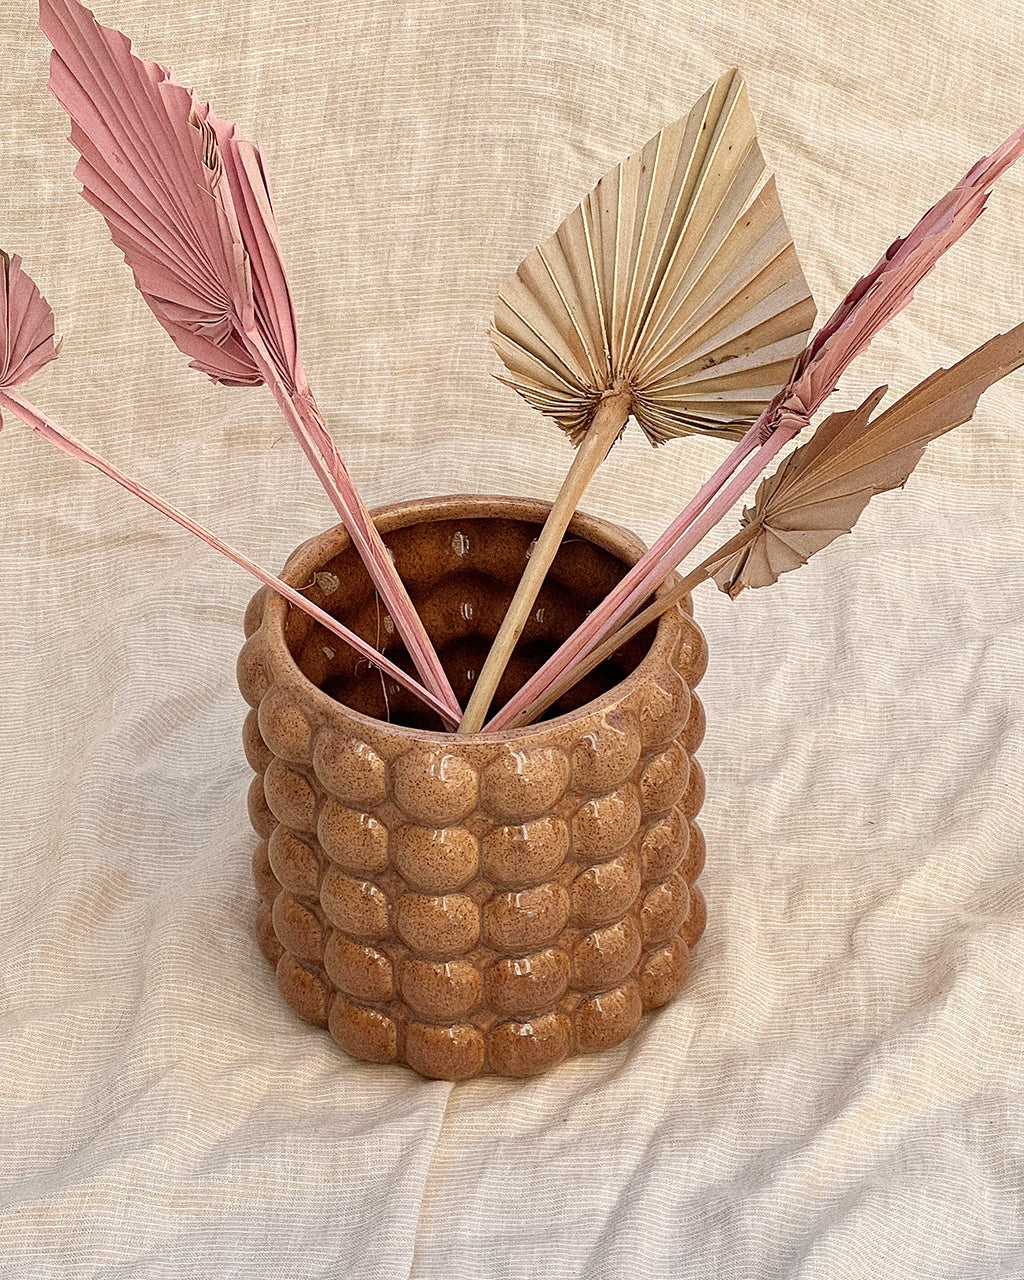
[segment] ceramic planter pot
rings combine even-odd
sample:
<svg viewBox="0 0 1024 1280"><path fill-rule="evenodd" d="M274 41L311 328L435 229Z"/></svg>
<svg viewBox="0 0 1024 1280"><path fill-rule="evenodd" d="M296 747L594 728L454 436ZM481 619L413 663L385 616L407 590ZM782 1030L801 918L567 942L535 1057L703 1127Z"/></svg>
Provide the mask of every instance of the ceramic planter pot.
<svg viewBox="0 0 1024 1280"><path fill-rule="evenodd" d="M693 691L707 664L704 636L685 611L675 608L577 686L541 723L498 735L453 735L417 701L279 596L260 591L250 604L238 670L240 690L252 708L244 727L245 752L255 772L249 812L261 842L255 856L259 940L288 1005L362 1061L405 1064L425 1076L454 1080L486 1073L521 1077L546 1070L568 1056L616 1045L680 987L706 915L696 880L704 861L704 840L694 820L703 800L703 776L692 755L704 733L703 711ZM463 703L549 508L541 502L508 498L454 497L393 505L375 512L376 521ZM498 696L501 701L541 664L644 550L625 529L579 514L573 521ZM306 542L291 558L282 577L401 662L404 653L341 527Z"/></svg>

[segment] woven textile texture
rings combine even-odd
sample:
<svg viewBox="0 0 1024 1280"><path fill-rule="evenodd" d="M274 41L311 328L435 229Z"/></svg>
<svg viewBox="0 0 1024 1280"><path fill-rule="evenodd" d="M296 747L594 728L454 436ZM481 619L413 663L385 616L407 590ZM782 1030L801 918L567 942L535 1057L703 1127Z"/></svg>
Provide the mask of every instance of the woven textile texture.
<svg viewBox="0 0 1024 1280"><path fill-rule="evenodd" d="M730 601L705 586L695 602L712 654L704 684L708 927L681 995L620 1047L525 1083L490 1079L453 1086L354 1062L286 1008L256 947L236 658L250 580L98 475L57 455L9 415L0 439L0 858L0 1276L5 1280L246 1279L321 1280L942 1280L1024 1276L1024 555L1024 376L988 392L972 425L933 445L904 492L879 497L854 531L774 588ZM447 0L216 0L98 0L98 13L260 140L268 160L311 381L352 472L370 504L458 491L552 496L571 453L561 434L498 383L486 333L496 288L609 167L678 115L729 65L741 68L808 279L823 316L896 235L1024 118L1024 57L1018 0ZM334 514L264 391L219 389L189 370L146 309L97 215L78 197L64 114L45 90L47 50L31 0L8 0L0 14L0 244L21 256L56 310L65 351L30 390L56 420L272 568ZM848 408L882 381L898 392L1024 318L1024 166L1000 180L987 212L845 379L834 405ZM653 539L722 456L721 443L688 439L655 452L633 428L590 489L584 506Z"/></svg>

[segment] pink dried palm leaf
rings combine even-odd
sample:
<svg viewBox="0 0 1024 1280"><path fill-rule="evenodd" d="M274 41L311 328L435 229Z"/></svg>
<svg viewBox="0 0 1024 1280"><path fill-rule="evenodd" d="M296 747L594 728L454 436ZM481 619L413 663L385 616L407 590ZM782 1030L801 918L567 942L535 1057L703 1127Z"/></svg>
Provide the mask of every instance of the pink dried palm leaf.
<svg viewBox="0 0 1024 1280"><path fill-rule="evenodd" d="M119 32L101 26L78 0L40 0L40 25L53 46L49 86L72 120L70 140L81 156L75 171L85 199L103 215L112 238L132 270L137 287L163 327L196 368L229 385L258 385L264 379L242 337L254 324L253 290L235 210L222 182L223 168L211 126L202 118L199 102L167 69L134 56L129 40Z"/></svg>
<svg viewBox="0 0 1024 1280"><path fill-rule="evenodd" d="M40 23L52 46L50 87L72 119L71 141L81 155L75 171L87 200L102 214L149 307L192 366L219 382L235 386L267 384L354 543L423 680L456 713L459 708L436 653L319 413L302 367L293 309L263 160L255 145L237 136L234 124L216 118L167 68L136 56L126 35L100 25L80 0L40 0Z"/></svg>
<svg viewBox="0 0 1024 1280"><path fill-rule="evenodd" d="M641 559L556 652L485 727L492 731L523 723L526 710L539 702L553 684L575 668L608 636L616 631L699 543L836 388L848 365L866 349L873 337L911 301L916 288L940 258L981 215L994 182L1024 153L1024 125L1020 126L990 155L979 160L956 186L929 209L908 235L894 242L872 270L853 287L798 360L787 384L758 418L730 456Z"/></svg>
<svg viewBox="0 0 1024 1280"><path fill-rule="evenodd" d="M25 381L55 358L59 351L59 345L56 341L53 312L32 279L23 271L21 258L17 255L11 256L0 249L0 269L2 273L0 290L0 388L12 388Z"/></svg>
<svg viewBox="0 0 1024 1280"><path fill-rule="evenodd" d="M1024 125L1020 126L991 155L981 158L961 180L928 211L905 237L895 240L872 270L853 287L798 360L789 389L779 398L779 406L812 415L835 390L843 373L872 340L912 299L917 286L930 272L940 258L982 214L995 181L1024 153ZM772 423L765 423L765 434Z"/></svg>
<svg viewBox="0 0 1024 1280"><path fill-rule="evenodd" d="M453 726L457 719L446 704L357 635L305 597L116 467L48 418L40 409L14 389L58 355L52 309L29 276L23 271L20 258L0 251L0 349L5 355L0 371L0 407L9 409L41 437L68 456L92 466L212 547L348 644L375 667L407 688Z"/></svg>

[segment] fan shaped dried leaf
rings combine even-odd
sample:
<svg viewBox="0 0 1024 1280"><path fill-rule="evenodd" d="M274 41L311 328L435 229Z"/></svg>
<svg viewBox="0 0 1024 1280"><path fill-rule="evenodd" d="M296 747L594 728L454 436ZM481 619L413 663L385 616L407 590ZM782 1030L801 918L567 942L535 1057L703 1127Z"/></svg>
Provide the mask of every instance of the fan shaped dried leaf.
<svg viewBox="0 0 1024 1280"><path fill-rule="evenodd" d="M894 241L871 271L855 284L829 319L816 334L798 362L790 382L778 399L779 409L812 415L835 389L844 371L868 346L875 335L909 304L917 287L944 254L981 215L996 180L1024 154L1024 124L1007 137L993 153L978 160L964 177L926 212L907 235ZM773 428L770 419L763 428L766 434Z"/></svg>
<svg viewBox="0 0 1024 1280"><path fill-rule="evenodd" d="M849 532L873 495L902 486L922 457L928 443L970 420L982 393L1001 378L1024 364L1024 324L992 339L952 367L937 371L872 421L871 416L887 388L878 388L857 409L830 415L806 444L790 455L775 474L761 483L753 507L744 511L741 532L704 563L711 578L734 599L744 588L772 585L782 573L797 568L840 535Z"/></svg>
<svg viewBox="0 0 1024 1280"><path fill-rule="evenodd" d="M52 310L34 282L23 269L21 257L0 250L0 268L3 277L0 298L0 388L12 388L28 379L56 357L59 352Z"/></svg>
<svg viewBox="0 0 1024 1280"><path fill-rule="evenodd" d="M1024 128L1019 126L991 155L981 158L966 175L921 218L908 235L894 242L872 270L853 287L798 360L789 379L722 464L654 544L572 634L485 727L493 730L526 723L549 689L582 663L697 546L707 533L836 388L843 371L867 347L874 335L909 303L918 284L982 212L994 182L1024 153ZM748 545L746 533L729 542L728 553ZM775 561L783 560L787 552L775 546Z"/></svg>
<svg viewBox="0 0 1024 1280"><path fill-rule="evenodd" d="M308 391L302 370L295 321L265 169L259 149L237 135L235 124L217 118L165 67L140 57L124 34L102 26L78 0L40 0L40 23L52 44L50 87L72 119L71 141L82 156L75 171L87 200L102 214L147 303L180 350L192 358L192 367L228 385L258 385L266 379L251 349L253 338L265 350L288 391Z"/></svg>
<svg viewBox="0 0 1024 1280"><path fill-rule="evenodd" d="M255 321L252 284L238 220L225 181L216 125L191 91L181 85L167 68L136 56L126 35L101 25L78 0L40 0L40 25L52 44L50 88L72 119L71 141L81 156L75 170L87 201L101 213L146 302L179 349L192 358L192 366L228 385L257 385L264 380L242 336Z"/></svg>
<svg viewBox="0 0 1024 1280"><path fill-rule="evenodd" d="M266 176L258 149L236 136L235 125L215 118L166 68L137 56L127 36L100 25L80 0L40 0L40 24L53 45L50 88L72 118L71 140L82 156L76 170L86 199L101 212L148 305L180 350L192 357L192 366L220 382L235 385L268 384L305 454L340 515L425 682L457 713L458 706L439 660L320 415L302 369L294 318Z"/></svg>
<svg viewBox="0 0 1024 1280"><path fill-rule="evenodd" d="M687 117L671 124L605 176L544 245L532 251L499 292L491 338L511 377L501 379L578 441L591 422L602 394L614 387L628 384L633 396L632 414L653 444L693 431L737 439L777 394L803 348L816 311L759 146L754 122L740 74L731 70L702 97Z"/></svg>
<svg viewBox="0 0 1024 1280"><path fill-rule="evenodd" d="M214 117L205 106L199 114L214 131L235 214L248 260L256 329L287 389L307 397L311 395L302 366L293 301L285 272L281 244L263 157L257 146L237 135L236 125Z"/></svg>

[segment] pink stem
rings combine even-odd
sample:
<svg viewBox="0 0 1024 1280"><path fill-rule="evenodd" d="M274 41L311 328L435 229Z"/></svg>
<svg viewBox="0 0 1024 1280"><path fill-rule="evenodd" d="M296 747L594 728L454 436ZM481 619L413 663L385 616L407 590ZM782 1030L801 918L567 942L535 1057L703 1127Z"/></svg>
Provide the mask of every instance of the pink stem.
<svg viewBox="0 0 1024 1280"><path fill-rule="evenodd" d="M39 435L67 455L90 465L221 553L290 603L299 608L354 649L373 665L408 689L439 714L446 723L454 727L459 718L439 698L419 685L414 679L361 638L293 588L268 572L104 459L48 419L42 412L11 389L0 389L0 403L8 407Z"/></svg>
<svg viewBox="0 0 1024 1280"><path fill-rule="evenodd" d="M298 394L286 386L262 340L254 333L245 335L249 348L302 450L336 509L369 575L386 606L423 682L446 705L446 719L460 720L462 712L438 657L406 589L330 435L327 431L311 394Z"/></svg>
<svg viewBox="0 0 1024 1280"><path fill-rule="evenodd" d="M755 422L722 463L645 554L644 561L656 559L671 548L681 535L700 514L749 455L761 445L760 436L767 413L767 409ZM598 614L610 617L620 601L631 588L629 580L639 569L642 562L638 563L589 616L588 620Z"/></svg>
<svg viewBox="0 0 1024 1280"><path fill-rule="evenodd" d="M786 424L776 429L765 443L757 448L756 441L762 420L758 420L733 452L668 529L550 659L485 726L485 732L501 730L567 670L590 653L612 631L633 612L701 541L796 433L799 426ZM723 486L720 478L730 471L734 473Z"/></svg>

